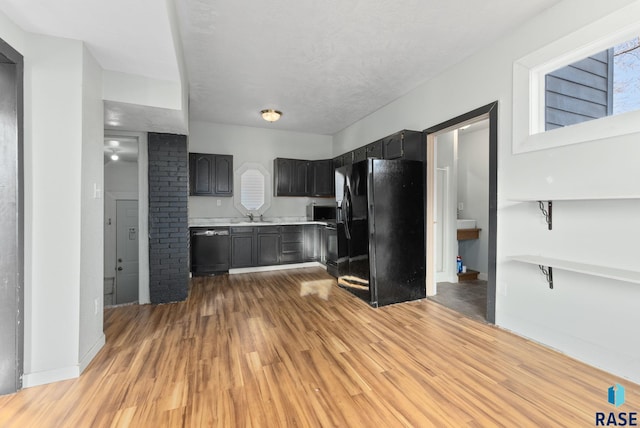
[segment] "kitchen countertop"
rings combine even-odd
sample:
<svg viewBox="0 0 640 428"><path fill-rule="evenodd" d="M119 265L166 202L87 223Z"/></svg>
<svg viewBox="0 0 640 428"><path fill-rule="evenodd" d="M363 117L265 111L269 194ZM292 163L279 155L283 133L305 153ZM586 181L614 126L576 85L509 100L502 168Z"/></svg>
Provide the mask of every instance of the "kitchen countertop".
<svg viewBox="0 0 640 428"><path fill-rule="evenodd" d="M252 222L245 218L191 218L188 223L189 227L218 227L241 226L270 226L293 225L306 225L311 224L326 225L327 221L314 221L303 218L267 218L262 221L258 220Z"/></svg>

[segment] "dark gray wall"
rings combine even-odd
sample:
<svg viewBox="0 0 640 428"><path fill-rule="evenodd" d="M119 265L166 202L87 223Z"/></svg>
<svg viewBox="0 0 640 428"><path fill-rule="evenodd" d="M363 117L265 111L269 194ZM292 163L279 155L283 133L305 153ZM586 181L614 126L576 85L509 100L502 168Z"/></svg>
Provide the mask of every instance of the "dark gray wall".
<svg viewBox="0 0 640 428"><path fill-rule="evenodd" d="M23 94L23 57L0 39L0 219L0 296L0 394L13 393L22 387L24 333L23 328L24 298L23 225L23 130L22 126Z"/></svg>
<svg viewBox="0 0 640 428"><path fill-rule="evenodd" d="M562 127L610 115L612 111L613 89L613 50L609 49L566 66L546 75L545 82L545 93L546 103L545 114L546 130Z"/></svg>
<svg viewBox="0 0 640 428"><path fill-rule="evenodd" d="M187 137L182 135L148 133L149 211L150 303L165 303L185 300L188 293L189 270L188 261L188 162Z"/></svg>

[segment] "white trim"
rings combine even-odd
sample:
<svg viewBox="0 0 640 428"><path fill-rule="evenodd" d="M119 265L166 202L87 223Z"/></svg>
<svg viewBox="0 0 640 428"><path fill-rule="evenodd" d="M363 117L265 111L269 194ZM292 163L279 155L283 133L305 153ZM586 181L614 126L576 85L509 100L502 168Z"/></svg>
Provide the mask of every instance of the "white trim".
<svg viewBox="0 0 640 428"><path fill-rule="evenodd" d="M66 367L31 373L25 373L23 377L23 388L27 388L47 384L70 379L78 378L80 374L79 365Z"/></svg>
<svg viewBox="0 0 640 428"><path fill-rule="evenodd" d="M106 336L102 333L99 338L89 350L82 358L80 361L79 368L81 374L93 359L98 353L106 343Z"/></svg>
<svg viewBox="0 0 640 428"><path fill-rule="evenodd" d="M312 267L327 267L318 262L303 262L305 263L289 264L281 265L265 266L253 267L241 268L229 269L229 275L237 274L250 273L272 271L294 269Z"/></svg>
<svg viewBox="0 0 640 428"><path fill-rule="evenodd" d="M547 73L603 50L636 36L640 33L640 2L635 2L538 50L514 62L513 69L513 136L512 149L514 154L597 140L640 132L640 110L598 119L544 132L544 90L543 79Z"/></svg>

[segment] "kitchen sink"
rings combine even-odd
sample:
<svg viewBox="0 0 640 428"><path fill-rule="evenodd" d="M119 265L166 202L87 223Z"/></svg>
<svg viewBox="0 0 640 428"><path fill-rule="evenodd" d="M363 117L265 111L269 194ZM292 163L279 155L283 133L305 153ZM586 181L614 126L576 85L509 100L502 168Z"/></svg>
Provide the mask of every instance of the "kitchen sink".
<svg viewBox="0 0 640 428"><path fill-rule="evenodd" d="M457 229L475 229L476 227L476 220L472 219L457 219Z"/></svg>

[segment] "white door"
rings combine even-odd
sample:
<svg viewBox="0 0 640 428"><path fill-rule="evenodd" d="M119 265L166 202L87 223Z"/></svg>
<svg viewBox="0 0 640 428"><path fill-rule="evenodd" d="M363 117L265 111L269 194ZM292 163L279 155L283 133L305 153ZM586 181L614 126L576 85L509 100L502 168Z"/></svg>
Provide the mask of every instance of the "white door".
<svg viewBox="0 0 640 428"><path fill-rule="evenodd" d="M116 200L116 272L115 303L118 304L134 302L138 300L138 274L139 270L138 261L138 200Z"/></svg>

